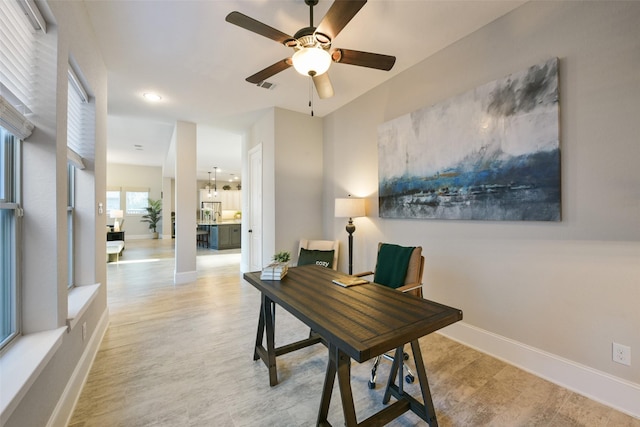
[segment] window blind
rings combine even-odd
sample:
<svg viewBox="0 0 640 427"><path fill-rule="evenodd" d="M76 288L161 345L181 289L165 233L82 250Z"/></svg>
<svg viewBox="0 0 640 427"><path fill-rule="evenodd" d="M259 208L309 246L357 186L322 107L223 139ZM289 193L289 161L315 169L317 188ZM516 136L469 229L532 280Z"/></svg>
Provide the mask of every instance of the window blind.
<svg viewBox="0 0 640 427"><path fill-rule="evenodd" d="M68 70L68 100L67 123L67 147L84 158L93 158L95 141L95 104L91 102L89 93L83 82L79 77L81 75L72 64L71 60Z"/></svg>
<svg viewBox="0 0 640 427"><path fill-rule="evenodd" d="M69 80L68 97L67 126L67 148L74 152L78 153L82 144L83 116L82 105L83 104L82 99L75 89L73 84Z"/></svg>
<svg viewBox="0 0 640 427"><path fill-rule="evenodd" d="M30 136L35 126L27 119L8 101L4 97L0 95L0 126L6 129L11 133L19 138L19 139L24 140Z"/></svg>
<svg viewBox="0 0 640 427"><path fill-rule="evenodd" d="M45 24L33 0L22 0L20 1L0 1L0 125L22 139L28 138L34 127L24 115L30 113L33 97L32 89L35 71L34 67L36 51L36 34L45 30Z"/></svg>
<svg viewBox="0 0 640 427"><path fill-rule="evenodd" d="M15 1L2 1L0 6L0 82L4 87L1 95L14 104L14 106L24 114L28 112L33 98L32 90L33 84L35 55L36 51L36 32L19 3ZM8 91L13 95L14 99L6 93Z"/></svg>

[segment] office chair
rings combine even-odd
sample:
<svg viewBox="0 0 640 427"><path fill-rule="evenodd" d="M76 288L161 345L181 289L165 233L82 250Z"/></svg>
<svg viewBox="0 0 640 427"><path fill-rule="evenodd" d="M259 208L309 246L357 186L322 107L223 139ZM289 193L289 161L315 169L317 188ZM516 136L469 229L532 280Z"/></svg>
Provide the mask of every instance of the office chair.
<svg viewBox="0 0 640 427"><path fill-rule="evenodd" d="M373 282L393 288L401 292L408 293L422 298L422 279L424 267L424 258L422 255L422 247L406 247L385 243L379 243L378 248L378 253L375 272L364 272L355 275L359 277L374 275ZM368 384L370 389L374 389L376 385L376 374L379 363L382 358L393 361L395 357L386 354L375 357L371 373L371 377ZM407 353L403 352L403 366L406 370L405 382L412 383L416 378L408 366L404 363L409 357Z"/></svg>
<svg viewBox="0 0 640 427"><path fill-rule="evenodd" d="M316 264L331 268L337 270L339 246L339 240L332 241L324 240L316 240L300 239L299 252L297 265Z"/></svg>

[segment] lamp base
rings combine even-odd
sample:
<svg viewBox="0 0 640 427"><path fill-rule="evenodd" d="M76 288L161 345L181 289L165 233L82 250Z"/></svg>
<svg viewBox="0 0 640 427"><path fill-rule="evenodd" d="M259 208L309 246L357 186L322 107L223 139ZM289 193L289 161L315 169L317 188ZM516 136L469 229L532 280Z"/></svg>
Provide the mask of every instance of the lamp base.
<svg viewBox="0 0 640 427"><path fill-rule="evenodd" d="M348 274L351 275L353 274L353 265L352 261L353 249L353 234L356 228L353 223L353 219L349 217L349 221L346 227L346 230L349 235L348 238Z"/></svg>

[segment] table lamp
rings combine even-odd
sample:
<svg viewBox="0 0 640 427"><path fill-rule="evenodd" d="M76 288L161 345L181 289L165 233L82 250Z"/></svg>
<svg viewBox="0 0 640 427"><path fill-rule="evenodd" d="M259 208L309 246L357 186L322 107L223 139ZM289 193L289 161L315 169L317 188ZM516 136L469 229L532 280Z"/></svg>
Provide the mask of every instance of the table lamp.
<svg viewBox="0 0 640 427"><path fill-rule="evenodd" d="M114 224L113 229L115 232L119 232L120 230L121 225L119 221L119 219L123 218L123 210L111 210L110 213L110 217L115 219L114 220Z"/></svg>
<svg viewBox="0 0 640 427"><path fill-rule="evenodd" d="M353 222L353 217L358 217L365 216L365 200L358 198L339 198L335 199L335 217L347 217L349 218L346 230L349 235L348 238L348 274L353 274L352 254L353 250L353 234L356 228Z"/></svg>

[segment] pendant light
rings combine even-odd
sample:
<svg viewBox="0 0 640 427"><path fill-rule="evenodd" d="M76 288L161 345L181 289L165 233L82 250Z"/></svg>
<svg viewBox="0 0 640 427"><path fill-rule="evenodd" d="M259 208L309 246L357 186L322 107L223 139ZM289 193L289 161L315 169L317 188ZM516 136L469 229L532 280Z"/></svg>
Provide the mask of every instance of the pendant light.
<svg viewBox="0 0 640 427"><path fill-rule="evenodd" d="M217 167L214 167L214 197L216 197L218 196L217 189Z"/></svg>
<svg viewBox="0 0 640 427"><path fill-rule="evenodd" d="M207 188L208 192L208 196L210 199L211 195L211 172L208 172L209 178Z"/></svg>

